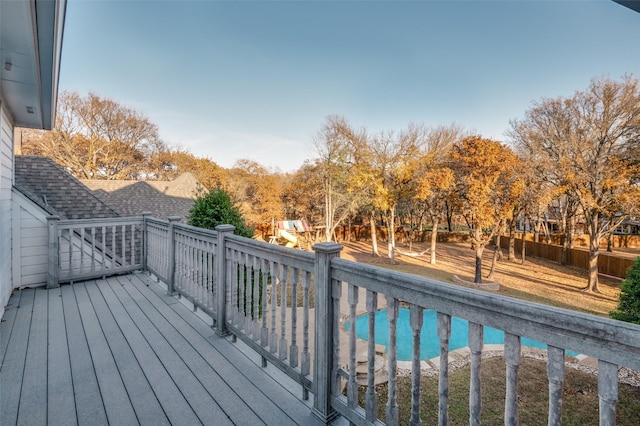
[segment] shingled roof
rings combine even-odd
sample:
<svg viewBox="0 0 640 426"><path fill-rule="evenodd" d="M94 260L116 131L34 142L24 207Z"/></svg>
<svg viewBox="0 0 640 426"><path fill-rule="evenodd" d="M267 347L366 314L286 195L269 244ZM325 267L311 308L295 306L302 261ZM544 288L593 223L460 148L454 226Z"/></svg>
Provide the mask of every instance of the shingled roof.
<svg viewBox="0 0 640 426"><path fill-rule="evenodd" d="M14 187L50 214L57 214L63 219L107 218L121 216L117 210L98 197L77 179L48 157L30 156L17 156L15 158L15 182Z"/></svg>
<svg viewBox="0 0 640 426"><path fill-rule="evenodd" d="M99 197L105 200L111 205L115 207L126 216L137 216L146 211L151 212L154 217L165 219L171 216L179 216L185 221L198 193L203 187L193 175L187 172L172 181L144 181L122 180L80 180Z"/></svg>

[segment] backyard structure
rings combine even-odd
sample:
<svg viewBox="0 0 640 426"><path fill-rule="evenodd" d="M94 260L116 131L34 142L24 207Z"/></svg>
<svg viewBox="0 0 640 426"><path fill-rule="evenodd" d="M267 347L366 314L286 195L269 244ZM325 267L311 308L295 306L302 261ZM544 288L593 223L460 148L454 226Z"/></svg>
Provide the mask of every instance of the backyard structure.
<svg viewBox="0 0 640 426"><path fill-rule="evenodd" d="M288 220L278 221L277 224L276 235L270 236L269 242L273 244L279 243L284 240L283 244L289 248L297 247L301 249L311 250L311 238L312 229L308 224L306 220L302 219L303 220Z"/></svg>

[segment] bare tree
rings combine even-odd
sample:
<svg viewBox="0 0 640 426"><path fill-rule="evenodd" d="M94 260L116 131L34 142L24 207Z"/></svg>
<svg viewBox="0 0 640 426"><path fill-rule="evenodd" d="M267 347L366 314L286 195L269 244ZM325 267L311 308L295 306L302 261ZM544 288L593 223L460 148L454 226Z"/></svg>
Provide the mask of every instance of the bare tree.
<svg viewBox="0 0 640 426"><path fill-rule="evenodd" d="M27 154L48 156L78 177L88 179L137 179L145 176L151 156L167 148L159 138L157 126L142 114L107 98L102 98L92 93L83 98L77 92L64 92L59 96L58 115L55 128L50 131L25 131L23 138L23 152Z"/></svg>
<svg viewBox="0 0 640 426"><path fill-rule="evenodd" d="M322 186L324 194L325 239L332 242L335 238L335 229L351 215L356 212L363 202L363 192L358 190L362 181L359 176L360 170L357 159L360 154L359 148L365 145L366 135L365 130L355 131L343 116L329 116L314 140L316 151L319 157L316 161L322 176Z"/></svg>
<svg viewBox="0 0 640 426"><path fill-rule="evenodd" d="M543 99L534 103L523 120L513 121L510 135L519 149L528 152L544 172L544 178L576 200L584 216L585 225L589 236L589 276L587 290L598 292L598 261L600 241L610 233L630 214L637 210L640 203L640 190L636 180L638 176L637 151L640 135L640 92L638 80L626 75L619 82L607 79L594 79L585 91L577 91L571 98Z"/></svg>

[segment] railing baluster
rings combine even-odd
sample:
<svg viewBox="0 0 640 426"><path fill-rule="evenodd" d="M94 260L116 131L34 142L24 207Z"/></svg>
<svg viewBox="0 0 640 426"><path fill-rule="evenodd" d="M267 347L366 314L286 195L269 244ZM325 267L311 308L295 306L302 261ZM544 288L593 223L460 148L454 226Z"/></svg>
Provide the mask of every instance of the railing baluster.
<svg viewBox="0 0 640 426"><path fill-rule="evenodd" d="M101 262L101 266L100 270L103 274L107 266L106 265L106 255L107 251L106 234L106 226L102 225L104 226L99 227L101 228L101 243L102 247Z"/></svg>
<svg viewBox="0 0 640 426"><path fill-rule="evenodd" d="M309 326L309 293L311 278L311 274L304 270L303 281L303 346L301 358L301 374L305 376L309 375L311 362L309 350L309 335L310 331ZM303 399L307 401L309 394L308 390L305 388L303 391Z"/></svg>
<svg viewBox="0 0 640 426"><path fill-rule="evenodd" d="M274 262L270 262L271 270L272 281L271 290L271 325L270 323L271 331L270 341L269 344L270 352L275 353L277 350L277 327L276 323L277 301L278 284L279 280L278 271L279 265Z"/></svg>
<svg viewBox="0 0 640 426"><path fill-rule="evenodd" d="M111 254L112 252L111 268L116 268L117 266L117 247L116 240L117 226L112 224L111 229Z"/></svg>
<svg viewBox="0 0 640 426"><path fill-rule="evenodd" d="M136 253L135 246L135 237L136 233L135 231L136 227L135 224L131 224L130 227L130 233L131 237L130 242L130 250L131 254L130 259L131 265L136 265L136 261L135 254Z"/></svg>
<svg viewBox="0 0 640 426"><path fill-rule="evenodd" d="M439 383L438 392L439 396L438 409L438 424L441 426L446 426L448 422L449 383L449 341L451 333L451 316L438 311L437 316L437 331L440 343Z"/></svg>
<svg viewBox="0 0 640 426"><path fill-rule="evenodd" d="M375 349L375 317L377 309L377 293L368 290L366 293L366 305L368 316L367 369L368 374L367 379L366 404L366 418L369 422L373 422L376 418L377 412L377 396L375 392L375 358L376 354Z"/></svg>
<svg viewBox="0 0 640 426"><path fill-rule="evenodd" d="M359 288L353 285L349 284L348 289L349 319L349 374L347 392L348 406L354 408L358 406L358 394L357 371L357 361L356 357L357 353L356 324L356 309L358 302Z"/></svg>
<svg viewBox="0 0 640 426"><path fill-rule="evenodd" d="M215 269L214 267L215 255L214 255L216 248L214 244L208 241L207 259L208 269L208 277L207 281L208 289L208 306L211 310L215 312L217 308L215 301L216 294L215 277Z"/></svg>
<svg viewBox="0 0 640 426"><path fill-rule="evenodd" d="M617 365L601 360L598 361L598 383L599 405L599 415L600 413L599 426L615 425L616 419L616 406L618 398L618 369Z"/></svg>
<svg viewBox="0 0 640 426"><path fill-rule="evenodd" d="M84 249L85 229L86 228L82 227L80 229L80 246L79 244L80 252L80 263L78 271L79 274L83 273L84 267L85 256Z"/></svg>
<svg viewBox="0 0 640 426"><path fill-rule="evenodd" d="M298 366L298 358L297 331L297 291L299 276L299 270L296 268L291 268L291 272L292 282L291 286L292 290L291 305L291 344L289 352L289 365L294 368Z"/></svg>
<svg viewBox="0 0 640 426"><path fill-rule="evenodd" d="M68 270L69 278L73 279L73 266L72 262L73 256L73 230L68 228L67 232L69 243L69 253Z"/></svg>
<svg viewBox="0 0 640 426"><path fill-rule="evenodd" d="M284 360L287 356L287 347L288 345L286 331L286 323L287 301L288 275L289 268L286 264L281 264L280 275L281 279L281 283L280 318L280 327L281 329L279 347L279 359Z"/></svg>
<svg viewBox="0 0 640 426"><path fill-rule="evenodd" d="M252 256L252 270L253 286L252 309L252 324L253 322L252 332L253 340L258 341L260 340L261 333L260 328L260 292L262 275L260 265L261 262L259 256Z"/></svg>
<svg viewBox="0 0 640 426"><path fill-rule="evenodd" d="M423 321L423 308L417 305L411 304L410 307L410 323L412 330L412 348L413 352L412 357L412 386L411 409L411 414L409 424L413 426L417 426L422 424L420 417L420 390L421 380L420 337Z"/></svg>
<svg viewBox="0 0 640 426"><path fill-rule="evenodd" d="M269 262L265 259L261 259L262 281L262 314L261 341L261 346L266 347L269 341L269 336L267 324L268 310L268 296L270 287L268 282L269 278L273 281L273 276L268 273L269 269Z"/></svg>
<svg viewBox="0 0 640 426"><path fill-rule="evenodd" d="M121 225L121 266L125 266L126 264L126 248L125 250L126 244L126 239L125 224Z"/></svg>
<svg viewBox="0 0 640 426"><path fill-rule="evenodd" d="M244 282L244 316L243 314L244 322L244 333L248 336L251 332L251 304L252 288L251 290L252 282L252 272L251 268L252 264L251 256L247 253L243 256L244 264L245 275Z"/></svg>
<svg viewBox="0 0 640 426"><path fill-rule="evenodd" d="M549 405L548 426L560 426L562 423L562 409L563 393L564 371L564 357L565 353L564 349L552 346L548 346L547 351L547 371L549 382Z"/></svg>
<svg viewBox="0 0 640 426"><path fill-rule="evenodd" d="M332 360L331 374L333 377L331 391L333 395L339 395L342 389L342 376L338 372L340 368L340 300L342 292L342 282L331 278L331 284L330 288L331 296L331 300L333 305L332 310L332 318L330 322L332 325L332 351L333 349Z"/></svg>
<svg viewBox="0 0 640 426"><path fill-rule="evenodd" d="M399 301L393 297L387 296L387 315L389 323L389 339L387 349L387 354L389 359L388 364L388 378L389 382L388 387L388 399L386 409L386 423L392 425L398 424L399 418L399 409L397 401L397 325Z"/></svg>
<svg viewBox="0 0 640 426"><path fill-rule="evenodd" d="M468 338L469 342L471 371L470 376L469 404L470 416L469 423L471 426L480 425L481 405L481 382L480 377L481 361L483 345L483 326L480 324L469 322L468 327Z"/></svg>
<svg viewBox="0 0 640 426"><path fill-rule="evenodd" d="M235 250L232 251L233 267L233 274L234 274L232 286L233 312L232 322L236 328L239 328L240 320L241 292L241 283L243 272L241 263L239 258L240 256L239 252Z"/></svg>
<svg viewBox="0 0 640 426"><path fill-rule="evenodd" d="M505 409L505 424L512 425L518 425L519 423L517 394L518 372L521 356L521 347L520 336L505 332L504 343L504 357L506 365L506 386Z"/></svg>
<svg viewBox="0 0 640 426"><path fill-rule="evenodd" d="M96 242L96 228L94 225L91 229L91 272L95 272L96 269L95 266Z"/></svg>

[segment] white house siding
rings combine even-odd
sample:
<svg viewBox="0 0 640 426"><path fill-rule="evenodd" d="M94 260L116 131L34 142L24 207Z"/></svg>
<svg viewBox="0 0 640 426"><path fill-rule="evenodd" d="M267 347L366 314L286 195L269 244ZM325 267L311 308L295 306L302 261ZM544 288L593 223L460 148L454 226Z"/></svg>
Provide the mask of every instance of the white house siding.
<svg viewBox="0 0 640 426"><path fill-rule="evenodd" d="M13 262L13 288L46 284L48 264L48 245L47 214L38 206L14 189L13 194Z"/></svg>
<svg viewBox="0 0 640 426"><path fill-rule="evenodd" d="M5 111L4 106L0 100L0 310L0 315L3 314L13 288L11 255L12 243L11 236L12 207L11 198L13 179L13 126L8 115Z"/></svg>

